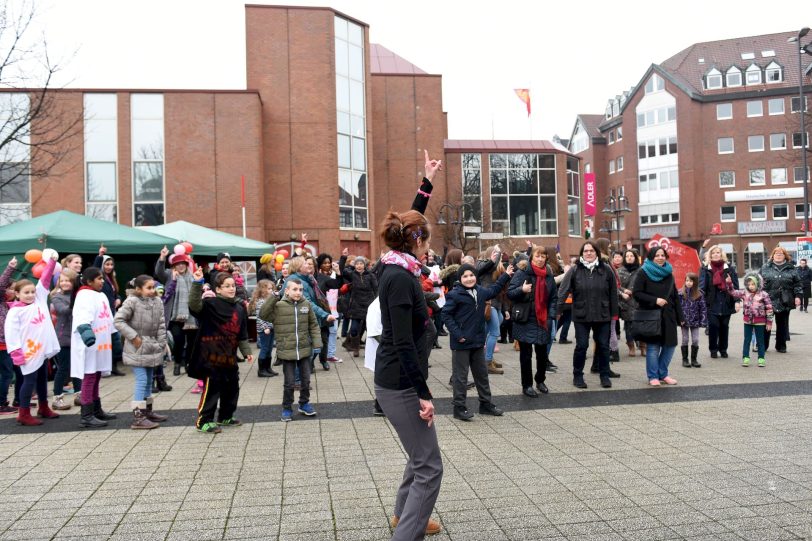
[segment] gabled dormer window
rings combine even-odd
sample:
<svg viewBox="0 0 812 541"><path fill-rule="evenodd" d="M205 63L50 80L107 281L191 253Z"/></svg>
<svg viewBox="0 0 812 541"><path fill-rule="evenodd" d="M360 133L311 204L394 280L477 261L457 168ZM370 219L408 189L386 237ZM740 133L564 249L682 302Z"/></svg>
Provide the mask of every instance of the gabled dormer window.
<svg viewBox="0 0 812 541"><path fill-rule="evenodd" d="M610 100L607 104L605 112L606 119L608 119L612 118L612 100Z"/></svg>
<svg viewBox="0 0 812 541"><path fill-rule="evenodd" d="M647 82L645 86L645 94L648 94L664 90L664 80L660 76L655 73L651 77Z"/></svg>
<svg viewBox="0 0 812 541"><path fill-rule="evenodd" d="M751 64L746 71L746 84L749 85L762 84L762 72L760 67L755 64Z"/></svg>
<svg viewBox="0 0 812 541"><path fill-rule="evenodd" d="M767 83L771 83L782 82L783 78L783 71L782 67L773 61L767 67L765 71L765 78Z"/></svg>
<svg viewBox="0 0 812 541"><path fill-rule="evenodd" d="M726 77L726 87L737 87L742 86L742 75L741 70L737 67L734 66L727 70Z"/></svg>
<svg viewBox="0 0 812 541"><path fill-rule="evenodd" d="M612 116L614 117L619 115L619 111L620 107L619 102L616 98L615 100L612 100Z"/></svg>
<svg viewBox="0 0 812 541"><path fill-rule="evenodd" d="M722 88L722 76L720 72L715 68L714 68L708 72L705 77L705 89L715 89Z"/></svg>

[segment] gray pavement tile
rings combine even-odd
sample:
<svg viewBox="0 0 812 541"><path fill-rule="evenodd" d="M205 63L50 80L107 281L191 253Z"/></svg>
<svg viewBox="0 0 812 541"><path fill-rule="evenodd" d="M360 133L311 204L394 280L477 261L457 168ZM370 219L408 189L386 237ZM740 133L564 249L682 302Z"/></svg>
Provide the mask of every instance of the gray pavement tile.
<svg viewBox="0 0 812 541"><path fill-rule="evenodd" d="M166 541L215 541L223 538L223 530L202 530L187 529L189 530L170 531L166 538Z"/></svg>

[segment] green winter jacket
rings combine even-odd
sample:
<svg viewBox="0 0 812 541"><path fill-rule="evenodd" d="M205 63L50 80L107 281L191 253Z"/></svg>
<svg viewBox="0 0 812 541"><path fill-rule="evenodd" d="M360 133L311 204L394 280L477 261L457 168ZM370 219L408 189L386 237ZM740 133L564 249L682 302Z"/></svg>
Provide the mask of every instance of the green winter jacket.
<svg viewBox="0 0 812 541"><path fill-rule="evenodd" d="M286 296L280 299L272 295L261 307L259 318L273 324L277 350L277 359L291 361L310 358L314 348L322 348L321 334L315 313L309 301L304 298L295 302Z"/></svg>

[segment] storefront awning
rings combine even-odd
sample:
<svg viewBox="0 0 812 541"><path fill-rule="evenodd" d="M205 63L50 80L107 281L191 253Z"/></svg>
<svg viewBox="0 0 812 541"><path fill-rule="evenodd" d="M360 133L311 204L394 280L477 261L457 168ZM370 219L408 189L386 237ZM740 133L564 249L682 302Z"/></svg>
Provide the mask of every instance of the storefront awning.
<svg viewBox="0 0 812 541"><path fill-rule="evenodd" d="M764 244L761 242L749 242L747 245L747 249L751 254L756 253L764 253Z"/></svg>

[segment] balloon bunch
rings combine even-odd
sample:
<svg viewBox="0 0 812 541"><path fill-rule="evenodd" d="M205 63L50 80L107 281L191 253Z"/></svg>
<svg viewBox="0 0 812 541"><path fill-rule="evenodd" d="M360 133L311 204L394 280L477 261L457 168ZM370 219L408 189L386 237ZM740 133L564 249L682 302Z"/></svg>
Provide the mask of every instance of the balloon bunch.
<svg viewBox="0 0 812 541"><path fill-rule="evenodd" d="M48 261L52 259L55 254L58 259L58 254L54 249L46 248L45 250L31 249L25 252L24 259L29 263L34 265L31 270L31 274L36 278L39 279L46 266ZM57 276L61 273L62 267L57 261L54 271L54 276Z"/></svg>
<svg viewBox="0 0 812 541"><path fill-rule="evenodd" d="M192 253L193 249L193 245L187 241L184 241L174 246L173 251L174 255L188 255Z"/></svg>
<svg viewBox="0 0 812 541"><path fill-rule="evenodd" d="M272 254L267 253L262 255L260 259L260 263L264 265L273 262L273 266L276 271L281 271L284 262L288 257L290 255L288 251L284 249L281 249L276 251Z"/></svg>

